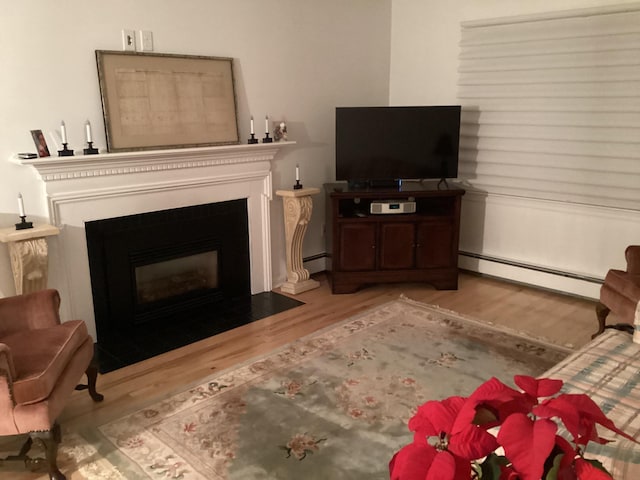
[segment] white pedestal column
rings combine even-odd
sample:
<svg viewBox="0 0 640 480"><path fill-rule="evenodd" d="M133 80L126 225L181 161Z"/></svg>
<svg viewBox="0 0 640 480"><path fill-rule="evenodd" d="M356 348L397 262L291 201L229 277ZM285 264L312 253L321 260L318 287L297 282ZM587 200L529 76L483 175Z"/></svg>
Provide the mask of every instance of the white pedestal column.
<svg viewBox="0 0 640 480"><path fill-rule="evenodd" d="M311 196L320 192L320 188L304 188L295 190L276 190L276 195L283 197L284 220L285 228L286 252L287 280L280 289L285 293L296 294L319 287L319 282L310 278L309 271L303 267L302 252L303 239L312 213L312 201Z"/></svg>
<svg viewBox="0 0 640 480"><path fill-rule="evenodd" d="M53 225L41 224L29 229L19 230L12 228L0 229L0 241L8 245L16 293L18 295L33 292L47 288L48 270L48 250L45 237L59 234L59 229Z"/></svg>

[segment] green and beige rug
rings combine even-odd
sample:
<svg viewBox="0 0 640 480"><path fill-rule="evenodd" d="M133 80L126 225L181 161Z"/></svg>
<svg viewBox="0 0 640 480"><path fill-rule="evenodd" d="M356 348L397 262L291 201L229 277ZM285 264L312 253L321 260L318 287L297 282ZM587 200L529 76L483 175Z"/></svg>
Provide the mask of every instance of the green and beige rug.
<svg viewBox="0 0 640 480"><path fill-rule="evenodd" d="M405 425L418 405L428 400L468 394L491 375L509 383L515 374L539 375L566 356L568 350L546 344L430 306L402 298L373 309L289 345L273 353L207 379L195 387L90 431L65 432L59 455L61 470L76 478L99 479L179 479L184 480L251 479L388 479L387 465L394 452L413 438Z"/></svg>

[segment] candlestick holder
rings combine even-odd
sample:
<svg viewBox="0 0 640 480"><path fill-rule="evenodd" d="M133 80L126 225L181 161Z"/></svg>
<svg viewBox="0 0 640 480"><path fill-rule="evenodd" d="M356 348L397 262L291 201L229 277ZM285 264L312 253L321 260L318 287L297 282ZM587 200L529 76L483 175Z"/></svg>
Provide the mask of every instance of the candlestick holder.
<svg viewBox="0 0 640 480"><path fill-rule="evenodd" d="M255 134L253 133L251 133L251 138L249 138L247 143L250 144L255 144L259 143L259 140L255 138Z"/></svg>
<svg viewBox="0 0 640 480"><path fill-rule="evenodd" d="M98 154L98 149L93 147L93 142L88 141L87 144L87 148L84 149L83 152L85 155Z"/></svg>
<svg viewBox="0 0 640 480"><path fill-rule="evenodd" d="M33 228L33 223L31 222L27 222L26 220L26 216L20 216L21 220L21 222L15 224L15 229L18 230L28 229Z"/></svg>
<svg viewBox="0 0 640 480"><path fill-rule="evenodd" d="M267 133L266 131L265 136L262 140L262 143L272 143L273 141L274 140L270 137L268 131Z"/></svg>
<svg viewBox="0 0 640 480"><path fill-rule="evenodd" d="M297 181L296 179L296 183L293 187L294 190L302 189L303 187L303 186L298 179Z"/></svg>
<svg viewBox="0 0 640 480"><path fill-rule="evenodd" d="M67 143L63 143L63 148L62 150L58 150L58 156L72 156L74 155L74 151L68 149L68 145Z"/></svg>

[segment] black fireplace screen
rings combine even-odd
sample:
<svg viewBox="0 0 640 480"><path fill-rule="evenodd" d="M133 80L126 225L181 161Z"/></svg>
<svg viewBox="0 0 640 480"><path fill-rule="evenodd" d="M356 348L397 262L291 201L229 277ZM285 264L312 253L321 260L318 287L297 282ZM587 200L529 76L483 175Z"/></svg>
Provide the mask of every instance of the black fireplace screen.
<svg viewBox="0 0 640 480"><path fill-rule="evenodd" d="M135 267L135 283L136 297L138 305L142 305L218 288L218 273L217 250L200 253Z"/></svg>
<svg viewBox="0 0 640 480"><path fill-rule="evenodd" d="M242 199L89 222L85 224L97 331L99 339L121 334L129 328L149 322L172 321L191 314L194 309L206 308L215 313L214 304L222 300L250 295L250 269L248 223L246 199Z"/></svg>

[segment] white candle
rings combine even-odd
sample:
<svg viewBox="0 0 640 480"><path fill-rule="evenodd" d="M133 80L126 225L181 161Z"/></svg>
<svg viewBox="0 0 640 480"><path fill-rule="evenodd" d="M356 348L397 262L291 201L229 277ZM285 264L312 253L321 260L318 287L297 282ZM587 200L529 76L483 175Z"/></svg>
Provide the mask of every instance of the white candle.
<svg viewBox="0 0 640 480"><path fill-rule="evenodd" d="M62 142L63 144L67 144L67 137L66 130L66 126L64 121L62 121L61 124L61 136Z"/></svg>
<svg viewBox="0 0 640 480"><path fill-rule="evenodd" d="M250 131L251 135L253 135L255 134L254 127L254 118L255 117L251 116L250 123Z"/></svg>
<svg viewBox="0 0 640 480"><path fill-rule="evenodd" d="M265 134L268 134L269 130L268 119L270 118L267 116L269 115L265 116Z"/></svg>
<svg viewBox="0 0 640 480"><path fill-rule="evenodd" d="M18 195L18 201L19 215L20 217L24 217L26 216L25 213L23 199L23 198L20 192Z"/></svg>
<svg viewBox="0 0 640 480"><path fill-rule="evenodd" d="M91 125L88 119L85 124L85 130L86 142L88 143L92 143L92 134Z"/></svg>
<svg viewBox="0 0 640 480"><path fill-rule="evenodd" d="M295 173L296 179L295 177L296 181L298 181L300 180L299 171L299 167L300 166L296 165Z"/></svg>

